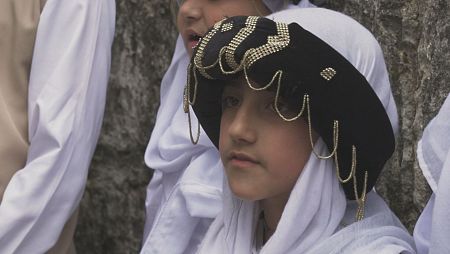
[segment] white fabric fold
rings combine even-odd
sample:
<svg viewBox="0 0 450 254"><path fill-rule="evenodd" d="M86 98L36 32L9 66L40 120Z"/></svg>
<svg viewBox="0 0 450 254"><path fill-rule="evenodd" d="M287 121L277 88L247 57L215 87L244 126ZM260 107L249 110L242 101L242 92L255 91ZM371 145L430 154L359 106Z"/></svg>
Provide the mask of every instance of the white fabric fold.
<svg viewBox="0 0 450 254"><path fill-rule="evenodd" d="M313 153L309 159L292 191L276 230L274 234L259 253L304 253L317 243L322 241L334 233L344 215L346 203L344 192L335 175L335 171L331 170L332 160L318 160ZM203 243L199 253L256 253L255 246L256 241L255 236L259 211L257 202L244 201L235 197L231 192L225 179L224 186L224 213L216 219ZM315 150L324 155L328 149L320 138L316 143Z"/></svg>
<svg viewBox="0 0 450 254"><path fill-rule="evenodd" d="M437 116L430 121L424 131L421 139L418 144L417 155L419 165L430 186L435 193L437 191L439 180L442 173L443 167L447 157L447 154L450 149L450 140L448 136L450 133L450 99L447 98L441 108Z"/></svg>
<svg viewBox="0 0 450 254"><path fill-rule="evenodd" d="M333 168L333 164L331 160L320 160L312 153L297 182L290 195L289 200L285 207L284 211L274 234L264 246L263 250L259 253L303 253L319 242L323 241L332 234L339 225L345 211L346 201L344 191L338 181L334 170L329 170ZM328 151L324 142L320 138L316 143L314 149L320 154L326 154ZM301 220L295 219L300 216L299 211L301 211ZM286 249L280 249L281 246L286 246ZM294 237L285 237L290 235Z"/></svg>
<svg viewBox="0 0 450 254"><path fill-rule="evenodd" d="M144 243L141 253L189 253L189 248L196 248L200 241L201 237L206 231L211 221L221 208L222 183L223 175L219 156L214 146L205 135L200 135L199 143L194 146L189 137L189 131L187 117L183 110L182 103L183 88L186 81L186 74L187 66L189 59L179 36L172 62L162 82L161 89L161 103L154 128L145 155L146 165L155 170L151 181L147 189L147 197L146 202L147 214L144 237ZM193 131L195 131L198 121L193 113L192 115ZM201 128L201 133L205 132Z"/></svg>
<svg viewBox="0 0 450 254"><path fill-rule="evenodd" d="M365 219L355 222L357 205L355 201L348 201L335 174L335 168L333 160L320 160L312 153L292 191L275 232L261 249L257 248L255 232L259 211L257 202L243 201L232 194L227 184L224 185L224 199L223 210L213 222L200 248L199 253L231 254L236 253L244 254L249 253L306 253L310 254L349 253L415 253L414 243L412 238L397 218L374 190L368 193L365 209ZM287 23L295 22L325 41L340 53L364 75L384 106L395 132L398 130L398 117L381 48L371 33L354 20L342 14L329 10L318 8L311 9L299 9L282 11L269 16L275 20ZM315 145L315 150L322 154L329 153L320 138Z"/></svg>
<svg viewBox="0 0 450 254"><path fill-rule="evenodd" d="M355 222L355 214L357 209L357 205L355 201L347 201L347 206L345 215L341 223L343 228L339 229L336 233L307 252L307 254L354 254L367 253L396 254L401 253L403 254L416 253L412 238L396 216L393 214L382 198L377 194L375 190L373 190L367 194L365 212L365 216L363 220Z"/></svg>
<svg viewBox="0 0 450 254"><path fill-rule="evenodd" d="M297 8L307 8L316 7L315 5L311 3L307 0L303 0L298 3L297 5L291 4L288 3L291 1L287 0L263 0L263 2L269 9L272 13L280 11L284 9Z"/></svg>
<svg viewBox="0 0 450 254"><path fill-rule="evenodd" d="M429 254L450 253L450 243L448 240L450 236L450 158L450 94L448 96L436 117L432 119L425 129L421 139L418 144L417 153L418 162L421 169L433 192L427 205L420 216L416 224L414 231L414 237L419 254L431 253Z"/></svg>
<svg viewBox="0 0 450 254"><path fill-rule="evenodd" d="M309 254L356 253L415 253L411 237L398 219L374 190L367 194L365 219L355 223L355 217L357 206L355 201L346 201L344 192L336 177L333 163L329 160L319 160L312 154L293 190L274 234L259 252L255 246L256 241L255 234L259 209L257 202L245 201L235 197L231 192L225 178L224 183L224 210L213 222L204 240L198 253L225 253L229 254L240 253L283 253L288 254L305 253ZM328 153L325 145L320 138L315 145L315 150L323 154Z"/></svg>
<svg viewBox="0 0 450 254"><path fill-rule="evenodd" d="M115 26L115 0L48 0L42 12L37 32L30 77L28 105L29 123L29 138L30 144L26 166L14 175L7 187L0 208L0 253L44 253L55 244L65 224L77 207L83 193L89 165L99 135L104 109L107 82L109 75L111 48Z"/></svg>
<svg viewBox="0 0 450 254"><path fill-rule="evenodd" d="M189 130L187 116L184 112L182 106L183 91L186 80L186 72L189 59L183 44L182 39L178 37L174 55L171 63L162 81L161 86L160 106L150 140L145 153L145 163L154 171L153 176L147 188L146 209L146 221L144 231L143 245L141 253L194 253L212 220L222 208L222 194L223 168L217 151L202 129L198 145L193 145L189 137ZM307 0L302 0L297 7L290 4L289 8L312 6ZM198 121L192 112L193 134L196 135ZM284 2L278 0L266 2ZM170 219L170 224L165 222Z"/></svg>

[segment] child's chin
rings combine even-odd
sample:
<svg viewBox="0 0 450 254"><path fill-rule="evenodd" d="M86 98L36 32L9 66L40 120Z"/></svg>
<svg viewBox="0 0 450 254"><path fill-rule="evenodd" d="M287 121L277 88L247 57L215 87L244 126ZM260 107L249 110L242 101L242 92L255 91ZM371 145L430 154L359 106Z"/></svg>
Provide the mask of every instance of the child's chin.
<svg viewBox="0 0 450 254"><path fill-rule="evenodd" d="M249 192L244 190L236 189L231 188L232 193L238 198L245 201L256 201L261 200L261 197L257 195L253 192Z"/></svg>
<svg viewBox="0 0 450 254"><path fill-rule="evenodd" d="M194 50L190 47L189 46L186 42L185 44L185 49L188 54L189 58L192 57L193 51Z"/></svg>
<svg viewBox="0 0 450 254"><path fill-rule="evenodd" d="M232 177L228 176L228 184L231 191L235 196L243 200L250 201L255 201L260 200L265 198L266 193L257 186L259 185L254 182L250 182L245 180L245 178L241 177Z"/></svg>

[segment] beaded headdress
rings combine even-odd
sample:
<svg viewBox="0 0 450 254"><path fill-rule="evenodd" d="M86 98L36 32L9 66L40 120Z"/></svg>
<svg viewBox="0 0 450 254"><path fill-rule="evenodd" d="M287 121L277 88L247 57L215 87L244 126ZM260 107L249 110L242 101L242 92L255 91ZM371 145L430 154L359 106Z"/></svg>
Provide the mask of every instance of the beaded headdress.
<svg viewBox="0 0 450 254"><path fill-rule="evenodd" d="M292 121L302 117L308 122L311 146L314 146L311 135L312 128L319 134L327 145L330 153L325 155L314 153L319 159L332 159L335 165L338 179L343 187L347 198L358 202L357 219L363 219L366 193L372 189L384 165L393 153L395 146L395 138L389 118L381 102L364 76L345 58L325 42L296 23L287 24L273 21L266 18L252 16L246 17L242 16L229 18L218 22L203 38L195 49L188 70L188 77L184 97L184 110L188 114L190 134L193 143L197 143L200 133L200 128L197 124L197 132L193 131L190 114L191 105L201 125L212 142L218 147L221 113L221 97L224 86L231 80L244 76L249 87L255 91L269 89L275 91L275 110L284 121ZM294 116L284 116L279 109L278 101L280 97L292 108L298 108Z"/></svg>

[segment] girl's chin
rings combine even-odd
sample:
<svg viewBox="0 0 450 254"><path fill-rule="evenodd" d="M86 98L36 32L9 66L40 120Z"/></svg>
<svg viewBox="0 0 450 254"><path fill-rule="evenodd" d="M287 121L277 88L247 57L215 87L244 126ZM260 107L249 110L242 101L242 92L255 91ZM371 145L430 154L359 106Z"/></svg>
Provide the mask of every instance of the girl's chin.
<svg viewBox="0 0 450 254"><path fill-rule="evenodd" d="M258 201L262 199L261 195L257 195L259 194L254 191L255 190L251 190L244 188L245 189L230 186L231 192L238 198L247 201Z"/></svg>
<svg viewBox="0 0 450 254"><path fill-rule="evenodd" d="M186 50L188 53L189 57L191 57L195 47L197 46L198 42L194 41L188 41L190 42L185 42L185 46Z"/></svg>

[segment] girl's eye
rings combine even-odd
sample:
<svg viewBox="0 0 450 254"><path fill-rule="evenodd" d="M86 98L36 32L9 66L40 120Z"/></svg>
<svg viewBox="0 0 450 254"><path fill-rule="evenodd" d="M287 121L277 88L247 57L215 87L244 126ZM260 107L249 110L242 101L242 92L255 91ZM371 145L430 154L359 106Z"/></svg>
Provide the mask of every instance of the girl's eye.
<svg viewBox="0 0 450 254"><path fill-rule="evenodd" d="M222 110L223 110L227 108L235 107L239 105L239 101L236 97L232 96L224 96L222 99Z"/></svg>
<svg viewBox="0 0 450 254"><path fill-rule="evenodd" d="M275 105L275 101L274 101L270 103L270 108L275 112L277 112L276 106L277 107L280 113L288 113L290 110L287 103L283 102L282 100L278 100L277 103L277 105Z"/></svg>

